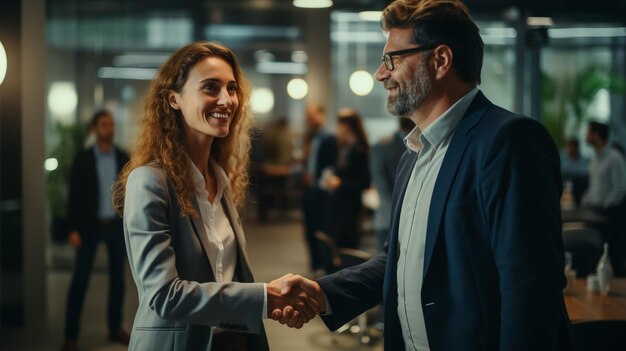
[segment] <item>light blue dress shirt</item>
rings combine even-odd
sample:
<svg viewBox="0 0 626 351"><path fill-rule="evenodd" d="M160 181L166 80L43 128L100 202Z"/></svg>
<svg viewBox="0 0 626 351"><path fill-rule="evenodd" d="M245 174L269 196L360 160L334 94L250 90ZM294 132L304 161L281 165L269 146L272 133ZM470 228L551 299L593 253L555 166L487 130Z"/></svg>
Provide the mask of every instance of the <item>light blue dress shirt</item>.
<svg viewBox="0 0 626 351"><path fill-rule="evenodd" d="M397 272L398 292L398 313L404 340L407 350L429 350L429 347L422 307L421 292L423 277L425 243L427 231L427 226L430 204L436 180L455 129L461 119L466 112L478 91L477 86L458 101L430 125L421 132L418 125L405 139L405 143L410 152L417 153L417 160L408 183L401 209L398 238L399 255Z"/></svg>
<svg viewBox="0 0 626 351"><path fill-rule="evenodd" d="M600 207L605 208L619 205L626 194L626 186L625 161L619 153L608 145L592 158L589 169L589 185L587 190L582 199L582 205L586 207Z"/></svg>
<svg viewBox="0 0 626 351"><path fill-rule="evenodd" d="M115 149L111 149L107 154L100 151L97 145L93 147L95 157L98 180L99 193L98 214L98 219L108 220L114 218L115 215L112 204L112 188L117 176L117 163Z"/></svg>

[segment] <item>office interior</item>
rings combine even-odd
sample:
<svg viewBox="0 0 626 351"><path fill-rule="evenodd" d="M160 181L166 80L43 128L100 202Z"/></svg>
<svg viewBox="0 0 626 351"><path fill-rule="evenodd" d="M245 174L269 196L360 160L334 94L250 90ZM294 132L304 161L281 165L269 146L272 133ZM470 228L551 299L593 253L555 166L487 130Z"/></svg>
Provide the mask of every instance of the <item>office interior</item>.
<svg viewBox="0 0 626 351"><path fill-rule="evenodd" d="M305 132L305 105L316 102L326 105L329 130L333 128L338 108L355 107L363 117L370 145L394 132L398 124L386 110L386 90L372 77L380 62L386 38L379 25L380 13L390 0L334 0L329 8L297 8L292 0L184 0L180 1L144 0L10 0L0 3L0 194L1 198L0 241L0 343L24 349L57 349L61 340L63 306L70 273L73 253L54 225L63 213L64 171L71 159L67 152L82 144L92 112L103 107L113 112L117 128L116 143L127 149L132 146L142 113L142 101L156 70L175 49L195 40L217 40L234 50L254 88L251 104L257 127L261 129L280 118L286 118L294 141L294 159L299 157L298 140ZM592 149L584 143L585 121L592 119L607 123L611 129L611 141L626 147L626 23L626 2L612 1L465 0L480 29L486 47L480 88L493 103L538 120L546 126L560 148L567 138L579 138L583 155L591 155ZM262 276L265 280L282 271L308 274L298 199L288 199L287 204L270 213L270 224L260 222L252 201L246 217L246 230L255 266L264 266ZM277 350L383 349L379 341L364 343L330 334L318 319L312 331L277 331L275 339L299 339L300 344L274 342L269 331L270 345ZM126 320L132 323L133 283L129 279ZM91 323L104 327L103 310L82 319ZM266 252L278 246L290 253L284 262ZM92 278L90 293L99 288L93 284L106 284L105 269ZM94 342L87 349L105 349L104 342ZM92 306L105 303L105 295Z"/></svg>

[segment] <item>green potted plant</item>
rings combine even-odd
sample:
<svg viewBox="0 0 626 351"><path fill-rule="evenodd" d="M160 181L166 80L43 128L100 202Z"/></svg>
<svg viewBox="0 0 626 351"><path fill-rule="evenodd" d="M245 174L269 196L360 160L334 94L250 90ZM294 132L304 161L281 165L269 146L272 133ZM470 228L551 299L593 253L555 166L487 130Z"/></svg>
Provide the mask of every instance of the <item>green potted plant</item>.
<svg viewBox="0 0 626 351"><path fill-rule="evenodd" d="M572 76L559 81L544 72L542 74L542 121L554 138L557 145L562 145L566 136L565 126L569 115L574 117L574 124L571 130L578 130L580 126L588 116L588 110L600 90L605 89L612 93L622 93L626 91L626 82L618 76L612 74L608 68L597 65L591 65Z"/></svg>
<svg viewBox="0 0 626 351"><path fill-rule="evenodd" d="M51 151L48 158L55 158L58 164L55 170L48 171L47 176L47 192L49 207L51 218L51 232L52 240L56 242L64 242L67 237L68 230L67 213L68 191L69 178L74 157L82 147L85 139L88 134L88 129L86 123L77 123L69 125L58 122L54 124L53 130L58 141Z"/></svg>

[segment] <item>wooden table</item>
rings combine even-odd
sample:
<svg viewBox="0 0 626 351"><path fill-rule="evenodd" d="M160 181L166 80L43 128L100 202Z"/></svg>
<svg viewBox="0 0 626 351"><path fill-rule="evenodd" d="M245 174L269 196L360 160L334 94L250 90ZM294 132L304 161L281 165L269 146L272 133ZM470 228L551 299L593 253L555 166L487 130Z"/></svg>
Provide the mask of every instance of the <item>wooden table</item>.
<svg viewBox="0 0 626 351"><path fill-rule="evenodd" d="M612 281L611 288L609 295L603 296L598 292L591 292L587 290L587 284L585 278L578 278L575 282L573 291L564 293L565 301L570 318L573 322L577 321L596 320L626 320L626 278L617 278Z"/></svg>
<svg viewBox="0 0 626 351"><path fill-rule="evenodd" d="M607 220L605 216L593 210L585 208L574 208L570 209L562 209L561 213L562 215L562 223L576 222L580 222L598 225L602 225L606 224Z"/></svg>

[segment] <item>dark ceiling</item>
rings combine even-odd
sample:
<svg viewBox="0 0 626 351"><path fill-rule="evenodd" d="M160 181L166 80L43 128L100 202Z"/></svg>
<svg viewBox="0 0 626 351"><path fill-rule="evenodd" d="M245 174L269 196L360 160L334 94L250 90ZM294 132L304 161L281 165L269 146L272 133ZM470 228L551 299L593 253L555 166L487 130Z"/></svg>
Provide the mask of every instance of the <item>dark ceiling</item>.
<svg viewBox="0 0 626 351"><path fill-rule="evenodd" d="M156 13L190 13L200 19L223 19L222 23L237 24L243 23L250 24L260 23L281 24L292 21L291 17L298 17L298 13L311 10L294 8L291 0L181 0L177 1L167 0L48 0L48 16L58 17L73 16L83 17L129 16ZM586 0L464 0L472 13L490 17L499 17L504 10L514 7L518 9L520 14L528 16L549 16L565 18L580 21L609 21L626 23L626 0L598 0L591 2ZM333 9L349 11L382 10L391 0L334 0Z"/></svg>

